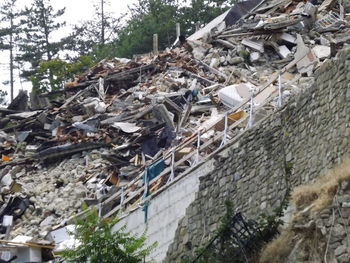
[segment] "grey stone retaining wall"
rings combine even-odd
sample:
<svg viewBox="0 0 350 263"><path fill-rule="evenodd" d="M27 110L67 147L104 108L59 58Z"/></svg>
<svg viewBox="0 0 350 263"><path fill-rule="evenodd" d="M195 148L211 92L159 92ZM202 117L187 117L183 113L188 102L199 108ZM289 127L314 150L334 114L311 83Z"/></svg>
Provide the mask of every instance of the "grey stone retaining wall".
<svg viewBox="0 0 350 263"><path fill-rule="evenodd" d="M314 85L290 100L288 104L242 135L237 143L231 145L226 154L217 153L214 172L205 175L200 178L199 191L195 194L195 199L186 210L186 214L178 225L173 243L169 247L165 262L181 262L188 255L192 255L195 249L206 243L213 235L220 223L220 219L225 213L224 201L228 200L232 201L236 210L241 211L249 218L256 218L260 212L269 212L280 204L286 192L288 183L292 188L303 183L308 182L340 162L342 158L350 152L350 47L340 52L335 59L325 62L316 73L316 79ZM286 173L286 164L292 166L292 171L289 177Z"/></svg>

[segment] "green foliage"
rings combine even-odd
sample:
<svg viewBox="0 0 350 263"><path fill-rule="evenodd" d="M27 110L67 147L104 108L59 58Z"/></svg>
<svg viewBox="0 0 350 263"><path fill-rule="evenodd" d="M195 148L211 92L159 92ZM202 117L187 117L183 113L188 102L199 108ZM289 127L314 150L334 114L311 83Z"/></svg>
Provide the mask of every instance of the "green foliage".
<svg viewBox="0 0 350 263"><path fill-rule="evenodd" d="M220 227L218 228L216 236L207 244L196 251L197 257L193 259L189 258L184 259L182 263L209 263L207 262L216 263L227 263L231 262L238 263L248 262L248 259L254 258L265 243L270 241L278 232L278 228L283 222L281 219L284 210L288 205L288 192L279 207L273 210L274 211L270 214L263 213L258 216L257 221L247 220L246 224L251 226L257 230L249 236L249 244L246 248L244 244L238 246L234 229L232 227L232 220L234 216L234 210L232 202L228 201L225 202L226 212L224 216L222 217ZM245 254L248 250L249 255Z"/></svg>
<svg viewBox="0 0 350 263"><path fill-rule="evenodd" d="M96 210L90 210L86 212L86 217L81 219L77 219L76 224L76 231L72 233L79 244L74 250L67 250L63 252L63 258L69 263L84 263L88 262L93 263L134 263L143 262L144 259L150 252L154 248L156 244L145 248L145 234L140 237L133 236L129 233L125 231L125 227L115 231L112 231L112 227L119 222L119 218L103 219L99 218Z"/></svg>
<svg viewBox="0 0 350 263"><path fill-rule="evenodd" d="M170 46L175 41L176 35L175 29L176 19L178 15L178 10L177 1L173 0L139 0L130 10L131 14L131 18L123 29L120 30L119 37L116 41L117 51L116 55L120 57L131 57L136 54L143 54L152 51L153 45L153 34L158 34L159 46L160 50Z"/></svg>
<svg viewBox="0 0 350 263"><path fill-rule="evenodd" d="M239 51L239 56L243 58L246 63L250 63L250 53L245 49L243 49Z"/></svg>
<svg viewBox="0 0 350 263"><path fill-rule="evenodd" d="M177 22L181 24L181 30L183 34L188 35L194 32L196 24L204 25L229 8L233 2L232 0L193 0L187 3L179 0L139 0L129 8L130 18L126 21L124 26L121 28L121 21L123 17L115 18L107 12L101 10L102 4L107 5L106 1L102 0L100 6L96 6L96 12L94 17L90 20L85 21L80 25L75 26L72 34L65 38L65 47L69 50L77 51L81 55L90 55L97 60L114 56L131 58L133 55L146 53L152 51L153 47L153 34L158 34L159 46L160 51L172 45L176 38L175 25Z"/></svg>
<svg viewBox="0 0 350 263"><path fill-rule="evenodd" d="M49 61L44 61L40 62L39 66L35 75L32 76L31 80L33 84L33 90L40 93L45 91L52 90L58 90L62 87L64 82L69 76L68 63L59 59L53 59ZM48 77L49 71L52 75L52 79Z"/></svg>
<svg viewBox="0 0 350 263"><path fill-rule="evenodd" d="M218 234L224 236L225 236L230 233L228 233L228 232L231 226L231 222L232 218L234 215L234 207L232 202L228 200L227 199L224 203L226 210L226 212L224 216L222 217L220 226L219 227L217 231Z"/></svg>
<svg viewBox="0 0 350 263"><path fill-rule="evenodd" d="M278 227L283 224L283 220L282 222L281 217L283 215L283 211L282 206L274 210L272 214L261 213L258 217L257 221L258 219L259 228L261 231L262 235L266 241L271 240L276 234L278 230Z"/></svg>
<svg viewBox="0 0 350 263"><path fill-rule="evenodd" d="M20 28L24 22L20 20L24 12L15 9L15 7L17 0L5 0L0 7L0 20L1 24L0 31L0 49L8 50L13 49L15 41L18 40L18 35L20 32Z"/></svg>
<svg viewBox="0 0 350 263"><path fill-rule="evenodd" d="M226 211L225 215L221 218L221 222L219 227L214 238L210 242L204 246L196 250L197 258L193 259L188 258L183 261L183 263L209 263L227 263L231 262L240 263L246 262L245 258L240 254L236 254L237 250L241 250L241 248L237 246L235 242L237 240L232 240L232 220L234 216L234 207L231 201L226 200L225 203Z"/></svg>
<svg viewBox="0 0 350 263"><path fill-rule="evenodd" d="M77 58L75 62L69 63L65 61L58 59L54 59L47 61L41 61L35 73L31 76L30 80L32 81L33 89L34 92L39 93L45 92L49 90L58 90L62 88L64 83L74 77L74 75L80 73L88 68L94 64L93 59L89 56L82 56ZM51 74L51 77L48 76Z"/></svg>
<svg viewBox="0 0 350 263"><path fill-rule="evenodd" d="M92 47L91 57L92 57L94 61L98 62L105 58L110 59L111 59L114 57L117 52L117 48L115 44L113 43L109 43L105 44L101 44L95 45Z"/></svg>

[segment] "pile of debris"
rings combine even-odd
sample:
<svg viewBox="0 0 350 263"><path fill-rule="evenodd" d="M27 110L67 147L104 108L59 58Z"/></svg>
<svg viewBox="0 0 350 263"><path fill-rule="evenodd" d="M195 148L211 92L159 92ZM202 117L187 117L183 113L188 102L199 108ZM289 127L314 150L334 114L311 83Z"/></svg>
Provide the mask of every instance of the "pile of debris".
<svg viewBox="0 0 350 263"><path fill-rule="evenodd" d="M155 54L149 54L131 60L118 58L103 61L65 85L62 90L39 95L31 94L29 106L27 93L21 92L7 109L0 108L0 147L2 158L0 164L1 202L2 206L0 216L2 238L7 240L16 237L29 236L46 246L48 241L56 244L56 249L68 238L66 225L72 223L71 216L81 213L81 204L99 207L101 216L108 217L119 211L127 212L141 205L147 205L148 196L163 190L167 184L243 131L281 106L289 97L313 83L313 73L325 59L333 57L342 46L350 42L349 17L349 4L327 0L322 3L286 0L272 1L247 0L238 4L187 39L180 37L180 46Z"/></svg>

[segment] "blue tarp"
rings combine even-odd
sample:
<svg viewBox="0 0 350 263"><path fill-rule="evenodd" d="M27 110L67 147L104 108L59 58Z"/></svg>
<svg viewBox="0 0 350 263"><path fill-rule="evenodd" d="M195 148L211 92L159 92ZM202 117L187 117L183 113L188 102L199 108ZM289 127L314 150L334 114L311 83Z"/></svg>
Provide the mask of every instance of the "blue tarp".
<svg viewBox="0 0 350 263"><path fill-rule="evenodd" d="M162 159L158 161L149 166L145 171L143 176L143 180L145 187L143 198L146 198L149 194L149 183L152 179L156 177L164 170L165 164L163 159ZM148 207L150 202L148 200L144 205L142 210L144 211L145 217L145 223L147 222L148 214Z"/></svg>
<svg viewBox="0 0 350 263"><path fill-rule="evenodd" d="M147 167L147 168L145 171L143 178L143 182L146 183L147 183L152 180L152 179L156 177L164 170L165 164L163 159L162 159Z"/></svg>

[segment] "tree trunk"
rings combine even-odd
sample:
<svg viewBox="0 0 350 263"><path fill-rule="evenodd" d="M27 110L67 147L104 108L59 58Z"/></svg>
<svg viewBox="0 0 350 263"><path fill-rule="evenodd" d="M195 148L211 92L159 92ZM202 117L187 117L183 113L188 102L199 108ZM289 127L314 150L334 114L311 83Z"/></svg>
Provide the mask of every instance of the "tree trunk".
<svg viewBox="0 0 350 263"><path fill-rule="evenodd" d="M104 0L101 0L101 44L103 45L105 42L105 26L104 11Z"/></svg>
<svg viewBox="0 0 350 263"><path fill-rule="evenodd" d="M50 49L49 34L50 34L47 23L46 19L47 13L46 15L45 10L44 1L42 4L42 20L44 23L43 28L44 26L45 42L46 47L47 61L53 60L52 59L51 51ZM52 92L54 87L53 80L53 74L50 68L49 69L49 80L51 88L51 90Z"/></svg>
<svg viewBox="0 0 350 263"><path fill-rule="evenodd" d="M13 23L13 18L11 15L10 22L10 94L11 102L13 101L14 95L14 80L13 73L14 69L13 58Z"/></svg>

